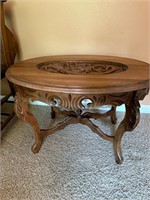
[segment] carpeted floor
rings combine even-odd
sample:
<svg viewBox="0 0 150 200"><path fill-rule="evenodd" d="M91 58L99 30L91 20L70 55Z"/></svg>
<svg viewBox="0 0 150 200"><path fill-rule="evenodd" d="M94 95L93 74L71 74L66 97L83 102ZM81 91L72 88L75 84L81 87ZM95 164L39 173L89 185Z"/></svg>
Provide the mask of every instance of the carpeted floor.
<svg viewBox="0 0 150 200"><path fill-rule="evenodd" d="M34 155L31 151L31 147L34 142L34 135L31 126L23 122L15 117L11 122L4 130L5 133L1 143L0 170L0 181L1 185L0 190L0 199L3 200L149 200L150 198L150 114L141 114L141 120L137 128L131 133L127 132L124 136L122 141L124 161L123 165L117 165L114 160L113 148L111 143L101 139L98 135L92 132L88 127L78 124L67 126L65 129L47 137L39 153ZM32 106L32 111L36 116L42 128L48 124L48 122L54 123L50 118L50 110L46 107ZM110 132L118 126L111 125L109 118L102 121L95 121L95 123L101 126L103 131ZM123 118L123 113L117 113L119 121Z"/></svg>

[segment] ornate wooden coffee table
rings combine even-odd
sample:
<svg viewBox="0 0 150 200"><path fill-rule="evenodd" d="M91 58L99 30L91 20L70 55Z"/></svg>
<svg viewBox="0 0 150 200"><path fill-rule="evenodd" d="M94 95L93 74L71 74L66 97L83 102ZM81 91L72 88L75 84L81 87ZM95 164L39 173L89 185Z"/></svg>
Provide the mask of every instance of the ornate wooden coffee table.
<svg viewBox="0 0 150 200"><path fill-rule="evenodd" d="M148 94L149 88L149 64L141 61L126 58L106 56L51 56L49 57L42 57L25 60L10 67L6 73L7 79L15 85L16 94L15 99L15 111L17 116L21 119L31 124L35 133L35 143L32 148L33 153L37 153L40 149L44 138L53 133L64 128L69 124L81 123L90 127L92 131L96 133L104 139L113 143L116 162L120 164L123 160L121 149L121 140L125 131L132 131L138 124L140 117L140 107L139 100L141 100ZM39 100L52 106L51 117L55 118L55 111L54 107L58 107L65 117L63 121L58 123L56 126L49 129L41 130L33 114L29 111L28 104L28 99ZM110 116L112 123L116 123L116 106L119 106L125 104L126 111L124 119L121 122L114 134L110 135L105 133L89 119L97 119ZM104 114L100 114L97 109L94 113L90 110L104 105L112 105L111 109Z"/></svg>

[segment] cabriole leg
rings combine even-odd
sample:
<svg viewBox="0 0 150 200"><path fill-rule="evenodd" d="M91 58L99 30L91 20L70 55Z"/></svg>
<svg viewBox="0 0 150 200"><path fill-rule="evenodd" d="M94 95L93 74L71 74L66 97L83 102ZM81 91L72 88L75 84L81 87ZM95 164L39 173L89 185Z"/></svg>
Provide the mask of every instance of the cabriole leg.
<svg viewBox="0 0 150 200"><path fill-rule="evenodd" d="M140 116L140 110L139 112L140 105L138 99L137 100L136 95L135 93L132 97L132 98L128 105L126 103L126 113L124 118L120 124L117 130L116 131L114 138L114 150L115 158L117 163L120 164L124 161L123 160L121 149L121 140L123 136L123 134L127 131L131 131L136 127L139 122Z"/></svg>
<svg viewBox="0 0 150 200"><path fill-rule="evenodd" d="M40 149L43 141L43 138L41 134L39 125L37 121L33 115L29 110L28 105L28 100L22 96L21 95L19 92L17 92L15 98L15 102L14 107L16 115L21 119L26 122L27 122L33 127L35 135L35 142L33 146L32 145L32 149L33 153L35 153L39 152Z"/></svg>

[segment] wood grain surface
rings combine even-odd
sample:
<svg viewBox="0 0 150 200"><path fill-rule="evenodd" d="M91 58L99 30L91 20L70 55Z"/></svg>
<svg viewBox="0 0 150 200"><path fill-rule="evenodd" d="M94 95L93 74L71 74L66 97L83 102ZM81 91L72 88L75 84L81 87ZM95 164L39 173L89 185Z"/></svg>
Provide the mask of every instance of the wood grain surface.
<svg viewBox="0 0 150 200"><path fill-rule="evenodd" d="M23 86L29 88L47 91L56 92L81 94L101 94L127 92L147 88L149 87L149 82L150 78L149 74L150 70L150 65L147 63L138 60L120 57L107 56L83 55L69 55L67 56L51 56L34 58L22 61L18 63L11 66L8 70L6 74L7 79L17 85ZM48 62L57 62L78 62L82 63L90 61L94 63L99 61L105 61L110 62L121 63L128 66L127 70L115 73L101 74L97 73L93 74L88 73L82 74L83 73L73 74L54 73L38 69L37 65L41 63Z"/></svg>

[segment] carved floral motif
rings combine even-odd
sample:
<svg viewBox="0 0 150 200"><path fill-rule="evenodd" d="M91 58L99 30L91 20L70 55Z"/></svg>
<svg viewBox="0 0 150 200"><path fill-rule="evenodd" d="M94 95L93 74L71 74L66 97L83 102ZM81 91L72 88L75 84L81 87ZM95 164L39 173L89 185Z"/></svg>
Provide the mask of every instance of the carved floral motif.
<svg viewBox="0 0 150 200"><path fill-rule="evenodd" d="M20 119L24 120L24 113L22 105L21 107L22 102L22 98L21 100L16 94L15 99L15 103L14 107L16 114Z"/></svg>
<svg viewBox="0 0 150 200"><path fill-rule="evenodd" d="M128 69L128 66L124 64L120 63L113 62L109 61L66 61L68 62L62 61L50 61L52 62L47 62L38 64L37 67L38 69L53 73L73 74L96 74L101 74L101 75L113 73L122 72Z"/></svg>
<svg viewBox="0 0 150 200"><path fill-rule="evenodd" d="M104 105L112 105L117 106L121 105L125 103L128 104L129 98L130 100L131 93L110 94L98 95L87 94L87 95L76 94L72 94L58 93L42 91L38 90L28 89L24 88L23 91L25 96L30 99L33 100L38 100L50 105L54 107L61 107L68 110L88 109L89 108L97 108Z"/></svg>

